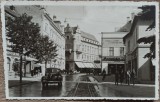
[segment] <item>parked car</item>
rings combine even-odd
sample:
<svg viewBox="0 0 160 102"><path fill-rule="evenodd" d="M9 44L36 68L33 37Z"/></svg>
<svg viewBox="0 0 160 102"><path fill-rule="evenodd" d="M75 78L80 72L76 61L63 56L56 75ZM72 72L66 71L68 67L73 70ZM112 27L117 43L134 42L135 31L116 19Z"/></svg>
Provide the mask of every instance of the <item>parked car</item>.
<svg viewBox="0 0 160 102"><path fill-rule="evenodd" d="M43 87L49 87L47 86L51 83L58 83L58 86L62 86L62 80L63 78L61 74L61 70L57 68L47 68L45 72L45 76L42 76L41 80L42 86Z"/></svg>

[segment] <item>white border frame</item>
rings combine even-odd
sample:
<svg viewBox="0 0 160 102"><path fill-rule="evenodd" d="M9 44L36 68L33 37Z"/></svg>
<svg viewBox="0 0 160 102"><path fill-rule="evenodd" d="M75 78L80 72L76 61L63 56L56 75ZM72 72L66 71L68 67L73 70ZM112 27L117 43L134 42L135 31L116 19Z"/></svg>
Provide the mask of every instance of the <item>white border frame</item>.
<svg viewBox="0 0 160 102"><path fill-rule="evenodd" d="M159 2L151 2L141 1L137 2L131 1L95 1L57 1L59 2L55 1L2 1L1 4L1 12L2 30L3 48L4 67L5 80L5 88L6 98L9 99L65 99L69 100L76 99L84 100L89 99L105 99L110 100L108 99L117 100L119 99L124 100L130 100L128 99L137 100L158 100L159 98L159 91L158 93L159 87L159 80L158 82L159 76L158 77L159 73ZM6 5L50 5L73 6L78 6L82 5L87 6L127 6L132 6L137 5L135 6L150 5L155 5L156 7L156 29L155 27L156 33L155 31L156 37L156 69L155 86L155 98L151 98L135 97L134 98L130 97L131 98L127 97L9 97L8 80L7 70L5 70L5 69L7 66L7 57L6 48L7 50L6 43L5 26L5 15L4 6Z"/></svg>

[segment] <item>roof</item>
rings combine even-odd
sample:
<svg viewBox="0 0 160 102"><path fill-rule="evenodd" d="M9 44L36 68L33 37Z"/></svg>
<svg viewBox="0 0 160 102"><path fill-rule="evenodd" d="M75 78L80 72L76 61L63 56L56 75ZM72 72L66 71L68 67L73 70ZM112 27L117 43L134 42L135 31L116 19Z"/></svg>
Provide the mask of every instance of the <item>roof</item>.
<svg viewBox="0 0 160 102"><path fill-rule="evenodd" d="M5 7L5 11L11 15L15 17L19 17L21 15L19 14L14 10L11 10L9 7Z"/></svg>
<svg viewBox="0 0 160 102"><path fill-rule="evenodd" d="M126 34L123 38L123 42L125 42L125 39L133 33L130 32L133 32L134 28L137 23L138 19L139 16L135 16L132 22L131 27L128 34Z"/></svg>
<svg viewBox="0 0 160 102"><path fill-rule="evenodd" d="M97 40L94 35L87 33L83 31L81 31L81 36L88 39L92 40L97 41Z"/></svg>
<svg viewBox="0 0 160 102"><path fill-rule="evenodd" d="M121 39L127 34L129 33L127 32L103 32L103 38L121 38Z"/></svg>
<svg viewBox="0 0 160 102"><path fill-rule="evenodd" d="M129 21L123 26L118 30L116 31L119 32L129 32L132 24L132 21L131 20Z"/></svg>

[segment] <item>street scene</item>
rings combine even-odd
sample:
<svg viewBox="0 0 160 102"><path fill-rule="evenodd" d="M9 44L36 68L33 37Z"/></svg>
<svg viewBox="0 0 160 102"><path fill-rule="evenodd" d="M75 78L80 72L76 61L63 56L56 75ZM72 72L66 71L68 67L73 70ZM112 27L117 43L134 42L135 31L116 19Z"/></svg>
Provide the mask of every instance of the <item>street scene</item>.
<svg viewBox="0 0 160 102"><path fill-rule="evenodd" d="M17 5L13 2L8 2L8 4L3 6L4 8L4 22L1 24L5 24L5 39L3 39L6 53L5 65L5 80L7 80L7 89L6 96L9 98L41 97L45 98L66 97L64 98L70 97L74 98L78 97L95 98L103 97L108 98L128 98L132 99L141 98L155 98L156 96L157 82L156 84L157 76L156 71L158 71L156 44L158 44L156 37L158 38L156 20L156 5L135 5L128 6L122 5L101 5L101 3L94 5L78 5L80 4L74 5L57 4L49 5L26 5L22 1L22 5Z"/></svg>

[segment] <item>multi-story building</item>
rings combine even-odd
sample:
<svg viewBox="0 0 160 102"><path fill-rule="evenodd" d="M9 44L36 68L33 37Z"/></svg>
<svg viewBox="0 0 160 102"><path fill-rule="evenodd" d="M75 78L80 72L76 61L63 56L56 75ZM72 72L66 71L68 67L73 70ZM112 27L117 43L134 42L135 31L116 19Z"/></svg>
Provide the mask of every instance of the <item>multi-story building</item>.
<svg viewBox="0 0 160 102"><path fill-rule="evenodd" d="M95 65L94 62L95 60L99 60L99 47L100 47L99 43L93 35L86 33L80 30L78 26L76 27L71 27L70 28L69 23L65 29L66 43L66 70L71 70L75 71L75 70L83 72L84 72L88 69L99 68L101 67Z"/></svg>
<svg viewBox="0 0 160 102"><path fill-rule="evenodd" d="M125 60L125 62L126 70L135 71L136 75L138 79L138 80L143 81L149 81L154 80L154 67L152 66L151 59L149 58L144 58L144 55L150 52L150 44L138 43L137 42L138 39L143 37L150 36L154 34L155 30L153 29L149 31L146 31L146 30L151 23L152 25L153 19L149 19L147 16L146 19L142 18L141 19L141 14L137 14L139 15L135 15L133 21L132 19L132 23L131 28L127 34L127 35L124 36L123 40L126 47Z"/></svg>
<svg viewBox="0 0 160 102"><path fill-rule="evenodd" d="M83 31L81 31L81 36L82 40L81 38L82 45L81 43L82 48L82 52L81 56L83 64L88 67L90 72L91 70L92 69L93 69L97 71L101 72L100 60L101 50L100 51L101 46L99 42L95 37L95 36L90 34ZM96 63L97 60L99 63Z"/></svg>
<svg viewBox="0 0 160 102"><path fill-rule="evenodd" d="M57 54L56 58L50 61L48 61L47 66L48 67L54 67L62 69L65 69L65 38L63 28L60 21L56 20L56 18L54 15L52 19L47 12L46 12L44 7L40 6L32 5L33 6L29 6L25 5L27 6L17 6L13 8L17 11L17 13L20 15L24 13L25 13L29 16L32 16L32 22L37 23L39 24L40 28L40 33L45 36L48 36L50 40L54 41L54 42L57 47ZM34 67L34 58L30 58L28 61L28 64L26 66L26 73L30 73L31 69L32 71ZM45 66L43 62L41 65L43 74L44 74ZM36 59L35 60L36 62Z"/></svg>
<svg viewBox="0 0 160 102"><path fill-rule="evenodd" d="M114 74L116 70L118 71L122 71L123 69L123 72L125 67L124 64L125 59L124 57L125 51L125 47L123 43L123 38L126 34L126 32L103 32L102 35L102 69L107 71L105 72L108 74Z"/></svg>
<svg viewBox="0 0 160 102"><path fill-rule="evenodd" d="M19 58L19 54L15 53L10 50L12 49L8 47L11 45L11 41L10 43L7 36L6 38L6 42L7 46L6 51L7 49L7 68L9 69L7 69L9 73L8 75L11 76L15 75L14 74L14 70L13 65L16 64ZM9 17L14 20L15 18L20 16L15 9L15 7L13 6L9 6L11 7L5 7L5 22L7 22L7 18ZM6 31L7 33L7 30Z"/></svg>

